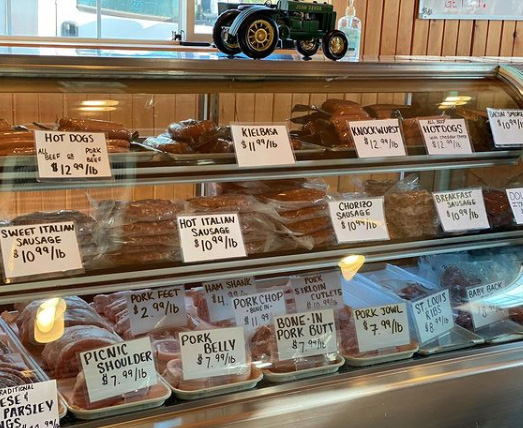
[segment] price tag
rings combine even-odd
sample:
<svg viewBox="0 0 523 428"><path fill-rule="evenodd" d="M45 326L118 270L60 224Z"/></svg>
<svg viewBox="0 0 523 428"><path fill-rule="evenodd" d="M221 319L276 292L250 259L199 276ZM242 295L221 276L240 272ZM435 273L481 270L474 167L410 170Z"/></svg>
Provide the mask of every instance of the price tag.
<svg viewBox="0 0 523 428"><path fill-rule="evenodd" d="M473 153L466 123L464 119L442 119L418 120L422 135L429 155L444 155L469 154Z"/></svg>
<svg viewBox="0 0 523 428"><path fill-rule="evenodd" d="M416 326L421 343L426 343L440 336L450 330L454 327L453 314L448 290L444 290L433 294L427 297L411 302Z"/></svg>
<svg viewBox="0 0 523 428"><path fill-rule="evenodd" d="M246 257L246 253L243 240L239 218L237 213L231 214L187 215L177 216L177 221L181 244L183 257L185 263L242 257Z"/></svg>
<svg viewBox="0 0 523 428"><path fill-rule="evenodd" d="M284 360L296 358L334 353L338 352L337 340L333 309L318 311L292 314L274 317L274 325L278 351L280 360Z"/></svg>
<svg viewBox="0 0 523 428"><path fill-rule="evenodd" d="M523 188L516 188L512 189L506 189L507 194L514 216L515 220L517 224L523 224Z"/></svg>
<svg viewBox="0 0 523 428"><path fill-rule="evenodd" d="M226 328L188 332L179 334L183 372L183 379L186 380L211 377L225 375L231 375L242 374L249 370L246 356L245 335L242 327L233 327L231 328Z"/></svg>
<svg viewBox="0 0 523 428"><path fill-rule="evenodd" d="M145 290L134 292L127 297L127 305L130 321L131 333L135 336L146 333L161 327L166 327L181 326L187 323L185 303L185 290L183 286L173 286L150 290Z"/></svg>
<svg viewBox="0 0 523 428"><path fill-rule="evenodd" d="M38 172L38 180L53 179L74 179L97 178L112 178L112 173L108 155L105 134L99 133L48 131L34 131L37 154Z"/></svg>
<svg viewBox="0 0 523 428"><path fill-rule="evenodd" d="M306 311L333 308L335 309L343 307L343 302L340 275L339 271L331 271L319 273L314 275L302 276L291 278L291 286L294 292L297 312L304 312Z"/></svg>
<svg viewBox="0 0 523 428"><path fill-rule="evenodd" d="M219 281L201 283L205 291L205 296L211 322L216 322L232 318L232 298L256 293L255 277L246 277Z"/></svg>
<svg viewBox="0 0 523 428"><path fill-rule="evenodd" d="M496 305L481 303L484 299L504 292L506 285L504 281L499 281L493 283L472 287L468 287L466 290L467 298L469 302L470 312L475 330L507 318L508 314L507 310Z"/></svg>
<svg viewBox="0 0 523 428"><path fill-rule="evenodd" d="M236 325L244 327L247 332L251 332L264 325L270 324L273 316L286 314L286 307L284 294L283 290L274 290L276 291L262 292L245 296L233 297L232 302L236 323Z"/></svg>
<svg viewBox="0 0 523 428"><path fill-rule="evenodd" d="M330 215L337 239L338 243L350 243L366 241L383 240L390 240L385 218L384 205L384 197L375 197L373 198L346 200L342 200L329 202Z"/></svg>
<svg viewBox="0 0 523 428"><path fill-rule="evenodd" d="M433 193L433 197L435 201L439 217L445 232L450 232L487 229L490 227L486 211L483 197L481 189L467 189L465 190L459 190Z"/></svg>
<svg viewBox="0 0 523 428"><path fill-rule="evenodd" d="M295 164L295 156L290 141L286 125L270 124L272 125L247 125L231 124L231 128L237 161L240 167L287 165Z"/></svg>
<svg viewBox="0 0 523 428"><path fill-rule="evenodd" d="M348 126L354 141L357 152L359 158L387 157L396 156L406 156L406 152L400 126L398 119L387 119L383 120L362 121L352 122L348 122Z"/></svg>
<svg viewBox="0 0 523 428"><path fill-rule="evenodd" d="M51 381L39 382L31 384L16 386L0 389L0 410L1 414L0 423L0 427L11 428L19 427L34 428L60 428L56 380Z"/></svg>
<svg viewBox="0 0 523 428"><path fill-rule="evenodd" d="M92 403L98 401L155 385L158 381L149 336L138 339L119 343L101 348L79 353L80 359L86 382L89 399Z"/></svg>
<svg viewBox="0 0 523 428"><path fill-rule="evenodd" d="M523 146L523 110L504 110L487 108L487 111L492 132L494 139L495 147L519 147Z"/></svg>
<svg viewBox="0 0 523 428"><path fill-rule="evenodd" d="M410 340L409 327L406 307L405 303L354 309L353 314L355 322L357 338L360 352L364 352L409 344Z"/></svg>
<svg viewBox="0 0 523 428"><path fill-rule="evenodd" d="M22 277L29 277L44 274L74 271L83 273L83 266L76 234L76 228L74 222L63 222L59 223L39 224L20 226L10 226L0 228L0 244L2 252L4 275L6 282Z"/></svg>

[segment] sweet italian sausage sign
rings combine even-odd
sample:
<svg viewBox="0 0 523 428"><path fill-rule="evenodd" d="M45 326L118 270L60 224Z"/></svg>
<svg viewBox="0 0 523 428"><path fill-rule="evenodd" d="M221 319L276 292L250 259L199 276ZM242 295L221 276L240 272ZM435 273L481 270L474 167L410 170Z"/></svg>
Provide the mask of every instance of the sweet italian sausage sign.
<svg viewBox="0 0 523 428"><path fill-rule="evenodd" d="M34 131L37 154L38 174L38 181L44 180L67 179L89 179L112 178L112 173L106 143L105 134L98 133L49 131Z"/></svg>

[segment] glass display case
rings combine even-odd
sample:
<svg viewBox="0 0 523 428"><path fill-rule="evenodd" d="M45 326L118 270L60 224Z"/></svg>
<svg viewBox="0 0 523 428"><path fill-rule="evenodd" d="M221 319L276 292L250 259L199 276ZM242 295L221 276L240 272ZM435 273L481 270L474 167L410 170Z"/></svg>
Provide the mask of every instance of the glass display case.
<svg viewBox="0 0 523 428"><path fill-rule="evenodd" d="M517 111L523 107L522 74L517 70L492 64L433 62L334 63L326 61L301 61L291 56L271 61L230 60L209 54L50 50L38 54L20 49L2 57L0 72L0 161L1 235L3 279L0 292L4 353L22 355L18 372L32 371L38 380L57 379L62 426L265 426L269 425L344 426L348 417L365 427L384 422L405 426L489 423L504 427L519 419L522 336L523 170L520 164L523 120ZM276 158L282 144L293 153L293 163L239 166L235 151L248 150L253 158L272 150ZM111 177L98 177L104 166L96 141L108 150ZM131 371L121 369L123 348L129 350ZM242 141L233 141L231 124L244 132ZM278 135L278 124L286 128L289 135ZM7 377L0 364L0 383Z"/></svg>

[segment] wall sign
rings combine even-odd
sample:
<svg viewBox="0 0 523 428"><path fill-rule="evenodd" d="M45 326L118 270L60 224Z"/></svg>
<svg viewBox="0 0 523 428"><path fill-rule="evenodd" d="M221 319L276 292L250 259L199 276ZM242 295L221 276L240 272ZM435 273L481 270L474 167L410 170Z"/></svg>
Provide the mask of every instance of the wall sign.
<svg viewBox="0 0 523 428"><path fill-rule="evenodd" d="M420 0L419 9L419 17L422 19L457 19L461 20L465 19L474 20L523 20L523 2L520 0Z"/></svg>

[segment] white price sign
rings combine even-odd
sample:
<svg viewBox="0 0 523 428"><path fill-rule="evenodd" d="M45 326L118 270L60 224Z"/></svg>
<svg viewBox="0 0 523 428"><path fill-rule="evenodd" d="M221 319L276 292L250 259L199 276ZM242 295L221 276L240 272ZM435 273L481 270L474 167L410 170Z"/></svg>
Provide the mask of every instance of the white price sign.
<svg viewBox="0 0 523 428"><path fill-rule="evenodd" d="M441 119L418 120L427 150L429 155L442 155L471 154L473 152L466 123L464 119Z"/></svg>
<svg viewBox="0 0 523 428"><path fill-rule="evenodd" d="M409 325L406 307L405 303L387 305L353 309L353 315L355 322L358 345L360 352L364 352L382 349L390 347L406 345L410 343Z"/></svg>
<svg viewBox="0 0 523 428"><path fill-rule="evenodd" d="M508 314L507 310L496 305L481 303L484 299L504 292L506 285L504 281L500 281L492 283L473 287L468 287L466 290L467 297L474 328L477 329L507 318Z"/></svg>
<svg viewBox="0 0 523 428"><path fill-rule="evenodd" d="M385 218L384 205L384 197L376 197L371 198L348 200L342 200L329 202L330 215L337 239L338 243L350 243L379 240L390 240Z"/></svg>
<svg viewBox="0 0 523 428"><path fill-rule="evenodd" d="M136 291L127 296L127 305L130 321L131 333L135 336L146 333L158 328L178 326L186 325L187 321L185 303L185 290L183 286L173 286L163 288L148 290Z"/></svg>
<svg viewBox="0 0 523 428"><path fill-rule="evenodd" d="M75 222L62 222L58 223L39 224L20 226L10 226L0 228L0 244L2 252L4 275L7 282L20 277L29 277L44 274L73 271L83 272L83 265L77 239Z"/></svg>
<svg viewBox="0 0 523 428"><path fill-rule="evenodd" d="M357 153L359 158L387 157L396 156L405 156L406 152L400 126L398 119L386 119L380 120L348 122L348 126L354 141Z"/></svg>
<svg viewBox="0 0 523 428"><path fill-rule="evenodd" d="M505 110L488 108L487 111L492 132L496 148L497 147L519 147L523 146L523 110Z"/></svg>
<svg viewBox="0 0 523 428"><path fill-rule="evenodd" d="M272 320L273 316L286 314L286 309L285 298L283 290L276 290L272 291L258 293L245 296L236 297L232 299L232 303L237 326L243 326L247 332L252 332L261 326L270 324Z"/></svg>
<svg viewBox="0 0 523 428"><path fill-rule="evenodd" d="M487 229L490 227L485 207L482 191L481 189L466 189L462 190L439 192L434 192L433 196L441 223L445 232L452 232L474 230Z"/></svg>
<svg viewBox="0 0 523 428"><path fill-rule="evenodd" d="M232 298L256 293L256 287L254 277L241 278L201 283L205 291L205 296L211 322L217 322L232 318Z"/></svg>
<svg viewBox="0 0 523 428"><path fill-rule="evenodd" d="M0 410L1 414L0 423L0 427L11 428L19 427L24 428L38 427L45 428L60 428L58 404L57 388L55 379L50 381L40 382L29 384L16 386L0 389Z"/></svg>
<svg viewBox="0 0 523 428"><path fill-rule="evenodd" d="M179 338L183 371L183 379L186 380L211 377L225 375L234 375L246 373L249 369L246 357L245 335L242 327L233 327L218 329L197 331L180 333Z"/></svg>
<svg viewBox="0 0 523 428"><path fill-rule="evenodd" d="M34 131L36 147L39 179L74 179L97 178L112 178L112 173L106 145L105 133L98 133L47 131Z"/></svg>
<svg viewBox="0 0 523 428"><path fill-rule="evenodd" d="M318 311L292 314L274 317L274 323L279 359L284 360L303 357L334 353L338 352L337 339L333 309Z"/></svg>
<svg viewBox="0 0 523 428"><path fill-rule="evenodd" d="M124 394L129 392L156 385L158 380L149 336L138 339L119 343L101 348L79 353L80 359L86 382L89 400L94 402Z"/></svg>
<svg viewBox="0 0 523 428"><path fill-rule="evenodd" d="M421 343L426 343L442 335L454 327L453 314L450 299L450 295L448 289L432 294L424 298L411 302L416 326Z"/></svg>
<svg viewBox="0 0 523 428"><path fill-rule="evenodd" d="M512 189L507 189L506 192L517 224L523 224L523 188L516 188Z"/></svg>
<svg viewBox="0 0 523 428"><path fill-rule="evenodd" d="M296 311L299 312L332 308L336 309L343 307L343 301L340 275L339 271L331 271L329 272L323 272L312 275L302 276L291 278L291 286L295 294Z"/></svg>
<svg viewBox="0 0 523 428"><path fill-rule="evenodd" d="M229 214L189 215L182 215L177 217L177 222L184 262L186 263L242 257L246 257L246 252L243 240L239 218L237 213Z"/></svg>
<svg viewBox="0 0 523 428"><path fill-rule="evenodd" d="M257 125L251 125L231 124L231 129L237 161L240 167L288 165L295 164L295 156L291 145L287 128L285 124Z"/></svg>

